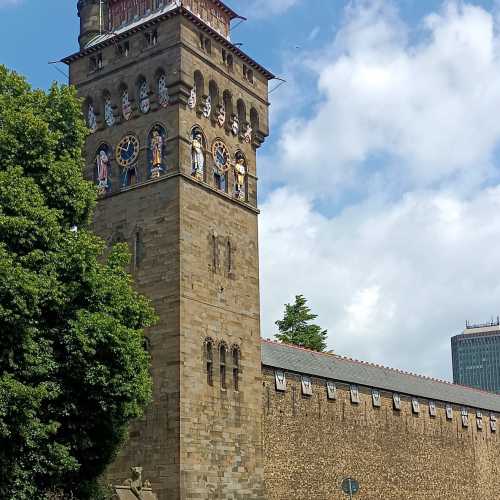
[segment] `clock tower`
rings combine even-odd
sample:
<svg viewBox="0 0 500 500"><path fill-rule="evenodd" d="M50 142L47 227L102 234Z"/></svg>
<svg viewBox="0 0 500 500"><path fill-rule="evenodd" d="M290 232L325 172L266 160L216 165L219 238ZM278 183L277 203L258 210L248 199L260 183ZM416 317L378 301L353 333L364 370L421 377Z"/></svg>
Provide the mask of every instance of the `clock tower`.
<svg viewBox="0 0 500 500"><path fill-rule="evenodd" d="M107 473L106 481L120 485L129 475L130 467L142 466L160 500L195 499L264 499L262 418L256 152L268 134L268 83L273 75L230 42L230 23L239 16L220 0L78 0L80 51L64 59L70 69L70 83L78 88L90 132L85 148L86 176L98 186L100 198L94 221L95 231L111 243L128 242L132 253L131 270L138 290L152 299L160 319L157 326L146 332L154 386L154 398L143 419L132 424L128 440Z"/></svg>

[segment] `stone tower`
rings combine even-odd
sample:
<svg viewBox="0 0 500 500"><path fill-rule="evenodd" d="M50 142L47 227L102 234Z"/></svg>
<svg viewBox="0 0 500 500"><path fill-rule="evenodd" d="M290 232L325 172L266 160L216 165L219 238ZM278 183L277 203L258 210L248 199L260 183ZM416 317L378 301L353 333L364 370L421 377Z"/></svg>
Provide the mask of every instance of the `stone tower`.
<svg viewBox="0 0 500 500"><path fill-rule="evenodd" d="M85 149L86 175L96 183L102 196L95 217L95 230L110 242L128 241L132 254L131 271L138 289L153 300L160 319L156 327L147 332L154 383L154 401L143 419L132 426L129 440L109 470L107 480L119 484L129 476L129 467L141 465L160 500L193 499L263 499L262 422L256 152L268 134L268 81L274 76L230 42L230 24L238 15L219 0L81 0L77 3L81 22L80 51L64 59L70 69L70 79L82 98L90 133Z"/></svg>

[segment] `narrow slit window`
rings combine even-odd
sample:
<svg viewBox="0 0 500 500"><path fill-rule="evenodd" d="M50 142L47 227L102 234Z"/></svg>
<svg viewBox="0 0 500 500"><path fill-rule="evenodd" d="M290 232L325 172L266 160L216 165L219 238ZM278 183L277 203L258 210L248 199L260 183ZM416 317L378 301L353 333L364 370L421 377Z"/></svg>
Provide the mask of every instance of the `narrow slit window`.
<svg viewBox="0 0 500 500"><path fill-rule="evenodd" d="M278 370L275 372L275 376L276 390L281 392L285 392L286 390L286 377L284 371Z"/></svg>
<svg viewBox="0 0 500 500"><path fill-rule="evenodd" d="M357 385L351 385L350 388L351 403L358 404L359 404L360 400L359 393L359 389Z"/></svg>
<svg viewBox="0 0 500 500"><path fill-rule="evenodd" d="M221 389L225 390L226 388L227 390L226 371L226 348L225 344L221 344L219 353L220 357L220 377Z"/></svg>
<svg viewBox="0 0 500 500"><path fill-rule="evenodd" d="M312 383L310 377L304 376L302 376L301 381L302 390L302 394L306 396L312 396Z"/></svg>
<svg viewBox="0 0 500 500"><path fill-rule="evenodd" d="M238 348L234 346L233 351L233 386L235 391L239 391L239 387L240 367L240 353Z"/></svg>
<svg viewBox="0 0 500 500"><path fill-rule="evenodd" d="M372 392L372 402L374 407L381 407L381 395L379 390L373 389Z"/></svg>
<svg viewBox="0 0 500 500"><path fill-rule="evenodd" d="M207 381L208 385L213 386L213 344L211 340L210 340L206 342L206 365Z"/></svg>

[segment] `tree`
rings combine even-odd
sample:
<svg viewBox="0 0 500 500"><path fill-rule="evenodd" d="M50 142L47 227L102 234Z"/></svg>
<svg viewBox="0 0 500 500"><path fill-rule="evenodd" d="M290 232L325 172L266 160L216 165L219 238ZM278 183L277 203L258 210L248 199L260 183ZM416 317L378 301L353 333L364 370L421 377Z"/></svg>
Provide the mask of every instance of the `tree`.
<svg viewBox="0 0 500 500"><path fill-rule="evenodd" d="M144 347L143 329L155 323L155 314L148 300L133 291L131 279L126 270L129 262L128 248L122 244L107 250L103 241L91 232L90 225L96 200L96 187L83 179L81 154L87 130L81 116L81 105L72 88L55 85L47 92L32 89L22 77L0 66L0 497L18 500L48 497L49 492L60 491L66 499L74 495L77 499L99 498L97 480L113 458L126 436L127 424L141 415L151 396L149 359Z"/></svg>
<svg viewBox="0 0 500 500"><path fill-rule="evenodd" d="M327 346L326 344L327 330L322 330L320 326L309 323L317 318L317 315L313 314L307 304L307 299L301 295L296 295L294 304L285 304L285 312L283 320L275 321L280 331L274 336L279 340L284 343L292 344L309 349L321 352L324 352Z"/></svg>

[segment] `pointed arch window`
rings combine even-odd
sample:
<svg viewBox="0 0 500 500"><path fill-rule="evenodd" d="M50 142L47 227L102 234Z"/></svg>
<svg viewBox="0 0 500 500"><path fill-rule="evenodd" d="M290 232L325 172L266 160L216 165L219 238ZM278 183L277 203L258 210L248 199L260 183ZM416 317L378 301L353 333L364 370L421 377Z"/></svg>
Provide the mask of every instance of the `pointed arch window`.
<svg viewBox="0 0 500 500"><path fill-rule="evenodd" d="M238 347L234 346L232 351L233 365L233 386L235 391L239 391L239 387L240 367L240 351Z"/></svg>
<svg viewBox="0 0 500 500"><path fill-rule="evenodd" d="M206 367L207 383L209 386L213 386L213 342L210 338L205 341L205 351Z"/></svg>
<svg viewBox="0 0 500 500"><path fill-rule="evenodd" d="M226 390L227 388L227 379L226 366L227 348L226 346L223 342L220 346L219 352L220 372L220 377L221 389Z"/></svg>

